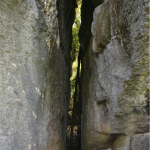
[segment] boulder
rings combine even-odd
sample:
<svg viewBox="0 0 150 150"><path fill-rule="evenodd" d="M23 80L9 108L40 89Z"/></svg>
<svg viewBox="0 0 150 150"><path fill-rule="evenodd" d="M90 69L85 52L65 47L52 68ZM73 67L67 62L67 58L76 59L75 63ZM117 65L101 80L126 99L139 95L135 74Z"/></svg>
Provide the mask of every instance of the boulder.
<svg viewBox="0 0 150 150"><path fill-rule="evenodd" d="M83 92L82 99L83 97L82 114L82 150L95 150L111 148L115 150L116 146L118 150L129 150L129 143L131 135L149 132L149 55L149 29L148 25L149 11L149 2L146 0L142 1L138 0L109 0L94 9L93 16L93 20L91 28L92 35L89 44L85 48L85 41L82 40L83 34L80 40L83 51L83 79L82 83L83 87ZM101 140L104 134L107 140Z"/></svg>
<svg viewBox="0 0 150 150"><path fill-rule="evenodd" d="M68 10L68 3L72 6L72 2L68 0L59 1L53 0L49 0L45 1L41 0L1 0L0 3L0 150L65 150L65 140L67 124L67 114L70 96L70 60L71 28L72 24L69 19L68 23L67 32L65 23L66 19L65 15L70 14L74 14L74 9ZM58 8L56 5L62 5Z"/></svg>

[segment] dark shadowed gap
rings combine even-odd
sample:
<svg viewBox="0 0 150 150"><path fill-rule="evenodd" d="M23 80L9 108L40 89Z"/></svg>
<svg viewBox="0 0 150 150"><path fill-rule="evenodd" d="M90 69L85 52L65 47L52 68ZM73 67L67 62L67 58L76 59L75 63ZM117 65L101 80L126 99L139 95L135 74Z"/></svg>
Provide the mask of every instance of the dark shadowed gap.
<svg viewBox="0 0 150 150"><path fill-rule="evenodd" d="M95 7L96 7L104 2L104 0L79 0L81 4L82 1L82 10L80 5L80 11L82 11L82 14L78 16L79 15L75 14L74 21L74 23L72 27L72 33L73 37L72 46L71 56L72 64L72 76L70 81L71 89L71 96L70 105L68 113L68 128L66 132L66 149L69 150L79 150L84 149L84 139L87 137L84 137L84 133L85 129L83 130L82 131L82 141L81 138L81 124L82 104L82 76L82 71L84 67L83 62L83 56L85 56L86 52L87 52L91 37L92 37L91 30L91 24L93 20L93 14ZM83 117L82 123L84 123L86 119ZM111 150L110 147L109 149L105 149L106 150ZM77 3L79 7L78 0L77 2ZM81 21L81 16L82 18L82 24ZM79 39L80 37L80 42L79 44ZM77 18L80 16L80 19ZM80 28L80 24L81 22L81 26ZM101 149L101 150L105 150L103 149ZM79 33L79 37L78 36Z"/></svg>
<svg viewBox="0 0 150 150"><path fill-rule="evenodd" d="M81 55L82 57L81 53L81 49L80 47L78 58L78 63L77 74L75 84L75 90L73 100L73 106L71 122L71 126L70 139L69 146L70 150L75 149L76 149L80 150L81 148L81 102L82 104L81 97L81 75L80 71Z"/></svg>
<svg viewBox="0 0 150 150"><path fill-rule="evenodd" d="M70 81L71 91L70 96L71 94L70 104L68 114L68 128L66 132L66 146L67 150L72 150L72 149L76 150L80 150L81 148L81 107L82 109L81 103L82 105L81 98L81 80L82 76L81 69L82 68L81 61L82 56L81 51L78 34L79 33L81 18L80 12L81 8L81 0L77 0L76 2L78 6L78 8L76 8L74 19L74 22L72 28L72 50L70 54L71 56L72 71Z"/></svg>

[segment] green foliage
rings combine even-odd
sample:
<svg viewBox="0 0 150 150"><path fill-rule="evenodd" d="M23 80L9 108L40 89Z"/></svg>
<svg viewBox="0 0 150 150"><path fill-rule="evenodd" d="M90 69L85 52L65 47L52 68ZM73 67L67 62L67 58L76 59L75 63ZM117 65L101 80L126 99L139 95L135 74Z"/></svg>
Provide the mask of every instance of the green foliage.
<svg viewBox="0 0 150 150"><path fill-rule="evenodd" d="M78 34L79 32L81 20L81 0L76 0L78 7L77 9L76 7L75 14L76 15L75 18L74 23L72 27L72 38L73 36L72 45L71 57L72 69L72 74L70 79L71 91L71 96L69 110L68 115L68 119L69 123L71 120L70 120L72 115L73 101L73 97L75 90L75 81L77 73L78 62L77 58L78 60L78 55L80 46Z"/></svg>
<svg viewBox="0 0 150 150"><path fill-rule="evenodd" d="M81 9L81 2L80 4L78 0L79 6L78 4L78 8L76 8L76 14L74 22L72 29L72 37L73 35L72 48L71 55L72 63L75 61L78 55L79 50L80 46L78 34L80 26L81 18L80 14L81 12L80 13Z"/></svg>
<svg viewBox="0 0 150 150"><path fill-rule="evenodd" d="M71 79L71 98L72 98L74 91L75 80L77 71L77 67L78 65L77 63L78 59L77 61L80 46L78 34L80 26L81 18L81 0L77 0L78 8L76 8L76 14L74 22L72 29L72 34L73 38L72 45L71 57L72 61L72 75L70 81Z"/></svg>

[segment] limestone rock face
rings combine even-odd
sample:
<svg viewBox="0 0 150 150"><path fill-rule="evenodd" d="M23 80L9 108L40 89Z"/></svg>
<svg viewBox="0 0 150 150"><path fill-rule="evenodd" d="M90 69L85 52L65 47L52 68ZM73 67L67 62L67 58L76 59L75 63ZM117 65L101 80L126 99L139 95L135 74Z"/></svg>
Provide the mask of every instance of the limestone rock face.
<svg viewBox="0 0 150 150"><path fill-rule="evenodd" d="M130 140L130 149L128 150L148 150L149 149L149 145L150 133L144 133L146 134L141 134L133 135Z"/></svg>
<svg viewBox="0 0 150 150"><path fill-rule="evenodd" d="M129 150L131 135L149 132L149 64L149 53L148 49L149 45L149 38L148 34L149 26L149 0L106 0L104 3L97 7L93 13L93 20L91 30L93 36L91 38L86 50L84 46L85 41L82 36L80 39L83 52L83 92L82 125L82 145L83 150L94 150L111 148L115 150Z"/></svg>
<svg viewBox="0 0 150 150"><path fill-rule="evenodd" d="M70 44L71 40L65 40L67 39L71 39L71 24L73 23L68 22L67 32L64 25L65 21L65 14L71 14L73 9L67 12L67 7L60 3L63 3L73 5L67 0L58 1L54 0L0 0L0 150L65 150L65 134L67 118L67 110L69 103L69 92L70 87L69 83L70 73ZM66 43L62 46L62 35L64 36L63 39ZM57 9L57 4L62 5ZM62 15L58 15L61 11Z"/></svg>
<svg viewBox="0 0 150 150"><path fill-rule="evenodd" d="M109 3L110 2L106 2L101 5L101 6L96 8L94 12L93 18L94 20L92 26L92 33L94 38L93 41L93 51L96 52L100 53L104 50L106 45L110 42L111 36L111 23Z"/></svg>

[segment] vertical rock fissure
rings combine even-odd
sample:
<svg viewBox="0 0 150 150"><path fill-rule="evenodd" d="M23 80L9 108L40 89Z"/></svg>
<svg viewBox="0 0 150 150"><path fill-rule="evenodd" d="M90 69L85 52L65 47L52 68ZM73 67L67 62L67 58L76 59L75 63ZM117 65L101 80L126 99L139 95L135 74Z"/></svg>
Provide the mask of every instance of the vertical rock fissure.
<svg viewBox="0 0 150 150"><path fill-rule="evenodd" d="M69 122L70 128L69 140L67 150L93 150L110 148L113 150L149 150L149 128L150 110L149 105L150 101L149 72L149 6L150 0L0 0L0 150L66 150L66 144L67 116L70 117ZM81 19L75 19L75 8L79 5L78 1L82 2L81 15ZM72 79L71 67L77 71ZM77 30L73 30L75 26L79 26ZM79 31L79 41L77 35ZM76 61L76 65L72 64ZM70 105L72 110L70 113Z"/></svg>
<svg viewBox="0 0 150 150"><path fill-rule="evenodd" d="M78 150L82 149L80 147L79 141L80 143L81 139L80 137L82 137L78 134L81 134L80 127L81 127L80 122L81 124L81 109L80 111L81 107L80 108L81 102L82 104L80 92L81 92L81 85L80 87L81 83L80 69L81 61L81 48L80 48L78 57L78 61L77 74L75 84L75 89L73 101L73 108L72 112L71 127L70 140L70 144L69 149L72 150L74 145L73 144L73 129L75 125L74 126L75 120L75 116L76 114L77 122L77 132L78 130L77 135L78 145L76 145L78 148ZM77 98L78 96L78 102L80 104L77 106ZM82 73L82 69L81 67L81 71ZM78 108L77 108L78 106L80 107Z"/></svg>
<svg viewBox="0 0 150 150"><path fill-rule="evenodd" d="M80 45L81 45L78 57L78 61L77 74L75 82L75 89L73 101L73 106L72 115L71 126L72 127L68 128L67 132L69 132L70 129L70 137L69 145L68 149L71 150L72 150L73 142L73 131L75 120L74 122L75 116L75 114L77 118L77 115L75 111L77 106L76 104L77 98L77 96L80 101L79 104L80 109L79 107L78 121L78 126L77 131L79 128L80 136L81 136L81 123L82 105L82 79L83 69L82 71L83 63L83 58L82 56L86 53L89 42L92 34L91 33L91 24L93 20L93 13L96 6L100 5L103 1L104 0L95 1L87 0L89 1L82 0L81 17L81 26L79 32L79 37ZM82 145L81 145L82 143L81 137L80 137L79 136L78 143L80 145L77 150L81 149ZM80 73L79 75L80 64L81 62L81 68ZM85 138L83 137L82 137L83 140ZM79 87L79 88L77 87L78 85Z"/></svg>
<svg viewBox="0 0 150 150"><path fill-rule="evenodd" d="M69 118L68 123L67 138L67 150L71 150L73 149L80 150L81 148L81 116L82 100L81 95L82 97L81 88L82 69L82 51L79 43L79 39L78 35L80 26L81 19L80 21L80 9L82 1L80 0L76 0L76 2L78 6L76 9L74 17L74 22L72 28L72 36L73 36L71 56L72 70L72 75L70 79L71 89L70 93L71 97L70 101L70 105L68 113Z"/></svg>

